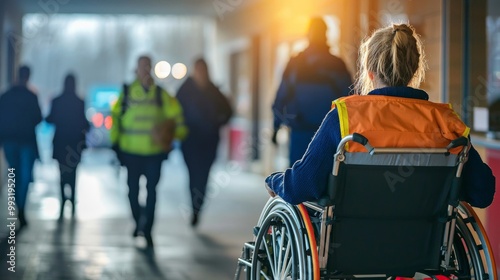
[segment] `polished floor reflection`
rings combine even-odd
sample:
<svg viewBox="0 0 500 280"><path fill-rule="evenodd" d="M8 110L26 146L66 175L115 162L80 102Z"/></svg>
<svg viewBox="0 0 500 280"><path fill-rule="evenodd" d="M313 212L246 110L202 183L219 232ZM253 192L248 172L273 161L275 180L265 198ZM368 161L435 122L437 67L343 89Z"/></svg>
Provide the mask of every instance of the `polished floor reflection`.
<svg viewBox="0 0 500 280"><path fill-rule="evenodd" d="M7 271L10 266L7 262L10 246L5 238L8 232L7 226L0 227L1 247L0 279L30 280L87 279L131 280L178 279L204 279L209 280L232 279L243 242L252 239L251 230L267 198L262 177L242 171L239 167L226 162L217 164L213 170L207 204L198 228L194 229L189 225L189 201L186 170L180 154L174 150L169 160L163 164L162 177L158 187L157 215L153 235L155 247L149 250L144 239L132 239L133 224L127 199L126 172L112 163L112 154L106 150L97 150L86 153L78 172L76 215L71 217L70 205L66 205L65 217L62 221L58 220L60 208L57 165L51 161L36 164L35 181L31 188L27 213L29 226L16 234L15 272ZM0 210L0 218L7 224L6 207ZM3 187L0 199L6 201L5 187Z"/></svg>

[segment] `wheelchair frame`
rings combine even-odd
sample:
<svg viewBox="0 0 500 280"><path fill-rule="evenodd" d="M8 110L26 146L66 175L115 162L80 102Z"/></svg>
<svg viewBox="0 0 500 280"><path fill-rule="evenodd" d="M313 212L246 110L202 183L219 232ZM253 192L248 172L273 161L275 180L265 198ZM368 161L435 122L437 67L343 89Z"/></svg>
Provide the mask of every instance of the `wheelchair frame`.
<svg viewBox="0 0 500 280"><path fill-rule="evenodd" d="M365 277L385 279L396 275L373 274L358 275L344 274L329 270L328 262L332 224L335 210L331 198L335 196L335 186L329 186L329 198L323 201L308 202L298 205L288 204L278 197L270 199L262 211L254 231L254 241L245 243L238 264L235 279L240 279L242 270L245 271L246 279L309 279L314 280L361 278ZM497 275L493 253L484 229L472 208L468 204L458 201L458 187L453 193L447 208L448 215L441 247L440 274L452 275L459 274L456 279L497 279ZM346 160L363 162L366 158L376 154L395 155L395 159L402 154L422 154L430 159L437 159L436 165L449 164L456 164L456 178L460 178L463 165L467 159L469 141L463 137L454 141L446 148L431 149L373 148L362 135L354 134L342 139L334 156L333 177L338 176L340 164ZM363 144L369 153L346 153L346 144L352 141ZM449 150L459 146L464 147L458 155L450 155ZM314 213L311 219L309 212Z"/></svg>

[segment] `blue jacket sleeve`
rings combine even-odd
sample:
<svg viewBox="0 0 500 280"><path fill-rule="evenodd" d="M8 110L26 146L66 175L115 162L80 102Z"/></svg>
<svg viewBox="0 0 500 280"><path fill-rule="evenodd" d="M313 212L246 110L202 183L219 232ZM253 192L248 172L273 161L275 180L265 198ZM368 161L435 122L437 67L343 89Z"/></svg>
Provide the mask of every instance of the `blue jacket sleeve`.
<svg viewBox="0 0 500 280"><path fill-rule="evenodd" d="M471 145L471 150L469 151L468 160L465 165L462 174L462 190L461 195L463 200L467 202L472 206L482 208L489 206L492 203L495 191L495 178L489 166L483 162L477 151Z"/></svg>
<svg viewBox="0 0 500 280"><path fill-rule="evenodd" d="M274 129L277 130L281 125L282 124L287 124L287 120L288 116L285 107L286 109L286 101L288 93L289 87L286 77L284 76L280 84L273 104L272 107L274 119Z"/></svg>
<svg viewBox="0 0 500 280"><path fill-rule="evenodd" d="M333 164L333 156L340 141L340 132L338 115L336 110L332 110L326 116L307 149L302 159L294 163L294 165L283 172L277 172L272 174L266 178L266 184L279 196L289 203L294 204L298 204L302 202L316 200L322 197L325 193L329 175L331 172Z"/></svg>
<svg viewBox="0 0 500 280"><path fill-rule="evenodd" d="M282 79L278 88L274 102L272 106L273 113L274 119L274 129L277 130L282 125L288 125L290 120L295 116L289 114L286 109L290 93L291 87L293 86L290 77L291 73L297 67L297 58L295 57L290 59L283 73Z"/></svg>

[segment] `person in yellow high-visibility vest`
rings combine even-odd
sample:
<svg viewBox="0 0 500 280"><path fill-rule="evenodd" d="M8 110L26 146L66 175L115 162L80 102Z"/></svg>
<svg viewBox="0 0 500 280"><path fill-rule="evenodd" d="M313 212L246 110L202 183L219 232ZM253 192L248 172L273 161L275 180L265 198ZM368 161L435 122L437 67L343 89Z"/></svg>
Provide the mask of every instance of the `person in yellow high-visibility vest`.
<svg viewBox="0 0 500 280"><path fill-rule="evenodd" d="M186 137L188 130L184 123L182 108L176 98L171 96L164 90L155 84L151 74L151 58L147 56L140 56L136 71L136 79L131 85L125 85L112 109L113 125L111 129L111 142L122 165L126 166L128 173L129 199L133 217L137 226L133 233L134 238L142 233L147 241L148 246L154 246L151 234L154 220L156 199L156 186L160 178L162 162L166 157L171 149L172 139L182 140ZM139 179L142 174L147 178L146 186L148 195L143 212L138 200L139 188Z"/></svg>

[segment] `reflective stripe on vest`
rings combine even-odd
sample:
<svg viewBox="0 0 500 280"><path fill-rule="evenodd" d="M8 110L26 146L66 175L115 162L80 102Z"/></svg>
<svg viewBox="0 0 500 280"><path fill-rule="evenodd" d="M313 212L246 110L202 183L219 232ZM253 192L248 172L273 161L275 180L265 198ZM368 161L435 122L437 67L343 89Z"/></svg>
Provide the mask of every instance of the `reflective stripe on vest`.
<svg viewBox="0 0 500 280"><path fill-rule="evenodd" d="M150 100L131 100L129 96L129 100L128 98L127 103L128 106L143 105L153 105L158 106L157 103L156 99Z"/></svg>
<svg viewBox="0 0 500 280"><path fill-rule="evenodd" d="M142 134L149 135L153 132L152 131L151 129L142 129L144 130L138 129L123 129L122 132L124 134L130 134L128 135L137 134L135 135Z"/></svg>
<svg viewBox="0 0 500 280"><path fill-rule="evenodd" d="M354 133L359 133L365 136L373 147L440 148L445 147L453 140L462 136L468 137L470 130L453 110L450 104L434 103L429 101L411 98L371 95L362 96L357 95L336 99L332 104L332 109L336 108L339 116L341 137ZM364 147L356 143L350 143L346 149L351 152L365 152ZM451 151L456 153L460 149L455 149Z"/></svg>

